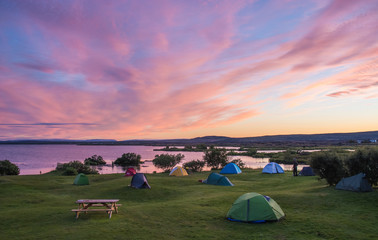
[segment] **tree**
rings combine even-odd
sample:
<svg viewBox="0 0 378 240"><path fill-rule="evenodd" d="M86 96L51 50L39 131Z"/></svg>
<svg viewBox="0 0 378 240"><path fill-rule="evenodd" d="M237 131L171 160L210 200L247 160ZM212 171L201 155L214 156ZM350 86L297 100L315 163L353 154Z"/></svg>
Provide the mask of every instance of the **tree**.
<svg viewBox="0 0 378 240"><path fill-rule="evenodd" d="M131 153L124 153L121 157L116 159L114 163L114 164L122 166L139 166L141 162L141 157L139 154Z"/></svg>
<svg viewBox="0 0 378 240"><path fill-rule="evenodd" d="M323 151L325 152L319 152L312 155L310 162L310 166L312 167L316 174L320 176L321 179L326 179L326 180L329 185L334 185L337 183L344 177L345 173L345 172L342 159L336 154L338 153L327 151Z"/></svg>
<svg viewBox="0 0 378 240"><path fill-rule="evenodd" d="M250 148L249 150L248 148L247 155L250 156L254 156L257 152L258 151L254 148Z"/></svg>
<svg viewBox="0 0 378 240"><path fill-rule="evenodd" d="M361 149L357 149L354 153L350 155L346 162L346 166L348 170L348 172L350 176L355 175L359 173L365 173L366 177L370 184L374 184L377 185L378 183L378 149L376 148L363 148Z"/></svg>
<svg viewBox="0 0 378 240"><path fill-rule="evenodd" d="M245 167L245 163L240 159L235 159L230 162L237 164L236 165L240 168L244 168Z"/></svg>
<svg viewBox="0 0 378 240"><path fill-rule="evenodd" d="M184 149L187 150L193 150L193 147L190 145L185 145Z"/></svg>
<svg viewBox="0 0 378 240"><path fill-rule="evenodd" d="M184 163L183 166L186 170L187 169L191 170L193 172L201 172L206 163L207 162L203 161L196 159L198 160L194 160Z"/></svg>
<svg viewBox="0 0 378 240"><path fill-rule="evenodd" d="M204 160L206 162L207 166L217 169L224 166L228 163L227 153L226 149L222 149L214 148L205 151Z"/></svg>
<svg viewBox="0 0 378 240"><path fill-rule="evenodd" d="M286 163L288 163L292 162L293 159L291 150L289 149L287 149L284 153L283 161Z"/></svg>
<svg viewBox="0 0 378 240"><path fill-rule="evenodd" d="M93 155L92 157L87 158L84 160L84 164L89 165L104 165L107 163L103 160L102 156Z"/></svg>
<svg viewBox="0 0 378 240"><path fill-rule="evenodd" d="M20 171L18 166L12 163L8 160L4 160L0 161L0 175L19 175Z"/></svg>
<svg viewBox="0 0 378 240"><path fill-rule="evenodd" d="M196 147L197 150L206 150L207 148L208 147L204 144L197 144Z"/></svg>
<svg viewBox="0 0 378 240"><path fill-rule="evenodd" d="M176 165L181 162L181 161L185 156L182 154L176 154L178 155L172 154L161 154L159 155L155 155L155 157L152 162L155 167L163 169L164 171L168 171L170 170Z"/></svg>
<svg viewBox="0 0 378 240"><path fill-rule="evenodd" d="M58 164L56 168L56 171L60 172L64 175L76 175L77 173L92 174L98 174L98 171L94 169L90 169L92 168L88 165L86 165L79 161L70 161L72 162L62 164Z"/></svg>

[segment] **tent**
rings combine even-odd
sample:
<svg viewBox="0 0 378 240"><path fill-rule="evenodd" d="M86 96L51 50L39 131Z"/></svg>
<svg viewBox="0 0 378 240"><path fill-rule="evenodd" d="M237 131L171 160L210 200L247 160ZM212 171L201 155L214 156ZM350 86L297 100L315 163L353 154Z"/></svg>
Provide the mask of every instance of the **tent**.
<svg viewBox="0 0 378 240"><path fill-rule="evenodd" d="M299 174L301 176L315 176L315 175L312 168L310 167L303 167Z"/></svg>
<svg viewBox="0 0 378 240"><path fill-rule="evenodd" d="M180 166L176 166L176 167L172 169L169 175L170 176L187 176L188 174L186 170Z"/></svg>
<svg viewBox="0 0 378 240"><path fill-rule="evenodd" d="M151 188L149 184L148 183L147 179L143 173L136 173L133 177L131 181L131 185L130 186L134 188L140 189L141 188Z"/></svg>
<svg viewBox="0 0 378 240"><path fill-rule="evenodd" d="M282 167L278 164L274 162L271 162L265 166L262 171L262 173L276 174L277 173L284 173L284 171Z"/></svg>
<svg viewBox="0 0 378 240"><path fill-rule="evenodd" d="M85 174L81 173L77 175L75 179L73 184L76 185L89 185L89 180L87 176Z"/></svg>
<svg viewBox="0 0 378 240"><path fill-rule="evenodd" d="M356 175L350 177L344 178L338 182L335 188L335 189L340 190L345 190L359 192L369 192L373 191L372 187L371 186L365 177L365 175L364 173L360 173Z"/></svg>
<svg viewBox="0 0 378 240"><path fill-rule="evenodd" d="M202 181L203 183L215 185L228 186L234 186L234 184L232 184L228 178L220 174L216 173L211 173L206 180Z"/></svg>
<svg viewBox="0 0 378 240"><path fill-rule="evenodd" d="M234 163L229 163L219 172L222 174L237 174L242 173L242 172L238 166Z"/></svg>
<svg viewBox="0 0 378 240"><path fill-rule="evenodd" d="M134 176L136 174L136 170L133 168L131 167L126 170L125 175L126 177L130 176Z"/></svg>
<svg viewBox="0 0 378 240"><path fill-rule="evenodd" d="M258 193L252 192L241 195L232 205L226 216L228 220L234 221L245 222L256 222L277 221L284 217L285 215L279 205L271 198L267 196L264 196Z"/></svg>

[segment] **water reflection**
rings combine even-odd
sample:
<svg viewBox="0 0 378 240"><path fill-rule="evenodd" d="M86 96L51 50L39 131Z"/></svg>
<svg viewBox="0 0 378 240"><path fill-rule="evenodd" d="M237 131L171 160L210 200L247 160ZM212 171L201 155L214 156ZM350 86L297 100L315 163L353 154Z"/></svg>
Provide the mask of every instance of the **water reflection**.
<svg viewBox="0 0 378 240"><path fill-rule="evenodd" d="M37 174L49 172L55 169L58 162L62 163L66 163L77 160L83 162L85 158L95 155L102 156L107 163L105 166L95 167L102 174L121 173L125 173L126 169L112 164L114 161L124 153L133 152L141 155L143 163L136 171L144 173L162 172L162 170L154 167L152 161L156 155L163 154L176 154L180 153L185 156L181 165L186 162L194 160L203 160L204 152L181 152L153 151L159 147L153 146L98 146L76 145L0 145L0 159L7 159L19 166L21 175ZM254 169L261 169L269 162L269 158L255 158L247 156L230 156L230 160L236 159L240 159L245 163L246 167ZM291 171L291 165L281 165L287 171ZM263 152L277 152L285 150L264 150ZM297 168L299 172L304 165ZM205 171L210 169L204 168ZM236 146L233 150L237 150Z"/></svg>
<svg viewBox="0 0 378 240"><path fill-rule="evenodd" d="M235 159L241 159L245 165L245 168L256 169L261 169L265 167L265 165L269 163L269 158L255 158L248 156L230 156L229 159L231 161ZM104 166L97 169L100 174L123 173L125 173L128 167L124 167L113 165L113 166L108 164ZM155 167L151 161L145 161L141 166L137 167L133 166L138 172L143 173L155 173L153 172L159 173L163 172L163 170ZM292 171L292 164L280 164L285 171ZM298 172L304 167L309 165L298 165ZM185 160L180 163L181 167L185 162L191 161L191 159ZM212 170L208 167L204 167L202 171L207 171Z"/></svg>

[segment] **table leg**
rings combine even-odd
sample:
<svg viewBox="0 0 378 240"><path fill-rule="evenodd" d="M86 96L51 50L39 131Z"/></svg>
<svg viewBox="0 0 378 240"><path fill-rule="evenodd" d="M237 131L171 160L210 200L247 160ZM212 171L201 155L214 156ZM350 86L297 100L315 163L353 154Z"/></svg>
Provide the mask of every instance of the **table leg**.
<svg viewBox="0 0 378 240"><path fill-rule="evenodd" d="M112 203L112 209L114 209L117 214L118 212L118 206L117 208L116 203Z"/></svg>

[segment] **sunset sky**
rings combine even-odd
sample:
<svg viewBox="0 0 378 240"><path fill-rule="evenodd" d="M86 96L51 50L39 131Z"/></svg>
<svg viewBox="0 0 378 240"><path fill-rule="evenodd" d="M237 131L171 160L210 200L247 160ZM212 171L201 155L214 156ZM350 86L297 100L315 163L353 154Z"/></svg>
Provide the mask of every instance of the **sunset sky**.
<svg viewBox="0 0 378 240"><path fill-rule="evenodd" d="M378 129L378 0L372 0L304 0L248 1L228 0L224 1L176 0L37 0L0 0L0 140L17 139L115 139L119 140L185 138L213 135L235 137L247 137L267 135L373 131Z"/></svg>

